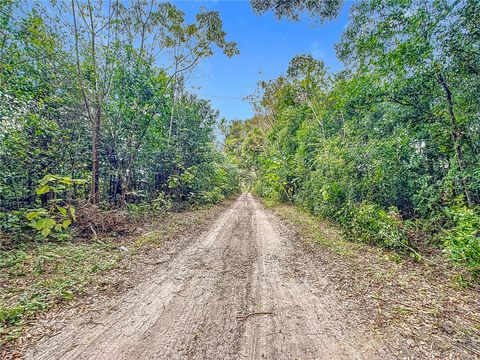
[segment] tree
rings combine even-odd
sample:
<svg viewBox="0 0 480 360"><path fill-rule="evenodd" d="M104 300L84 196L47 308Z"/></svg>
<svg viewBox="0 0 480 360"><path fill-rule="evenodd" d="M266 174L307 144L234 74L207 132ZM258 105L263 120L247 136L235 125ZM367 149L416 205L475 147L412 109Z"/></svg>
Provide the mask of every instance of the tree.
<svg viewBox="0 0 480 360"><path fill-rule="evenodd" d="M74 0L69 2L53 2L46 12L41 3L34 3L20 9L21 4L14 1L1 2L0 80L2 87L0 110L2 126L0 132L0 196L4 210L26 207L36 201L35 189L37 182L47 174L68 174L73 178L90 178L89 199L93 204L107 199L111 205L150 200L169 192L168 182L171 177L181 177L183 172L194 175L195 190L186 187L178 200L194 201L193 192L218 191L219 182L196 181L196 177L228 168L235 171L215 148L213 130L219 114L206 102L190 95L184 85L189 75L202 60L219 50L229 57L239 53L235 43L227 40L218 12L201 10L192 23L187 23L184 14L174 5L160 1L100 2ZM81 199L84 195L82 190L75 189L75 196Z"/></svg>
<svg viewBox="0 0 480 360"><path fill-rule="evenodd" d="M386 100L392 101L398 104L417 108L421 113L422 121L448 124L453 160L451 169L456 172L464 195L469 206L480 201L477 194L472 191L472 181L469 177L470 168L479 156L471 134L472 126L477 120L458 115L460 102L457 97L463 98L461 102L475 101L476 95L459 91L463 83L472 81L479 76L473 71L466 72L464 65L456 55L462 53L475 56L471 46L478 46L480 40L477 33L466 31L472 22L472 18L463 16L466 12L470 14L477 5L472 2L450 2L445 0L433 2L409 1L396 3L385 1L364 1L352 8L352 22L344 34L341 42L338 47L339 56L359 71L374 72L387 80L382 85ZM454 40L461 45L465 52L453 51L451 45ZM458 34L463 34L461 41ZM462 71L462 78L457 77Z"/></svg>
<svg viewBox="0 0 480 360"><path fill-rule="evenodd" d="M91 202L96 205L100 199L100 164L99 149L100 145L102 112L103 103L110 90L113 59L116 55L119 32L119 12L116 4L109 6L105 9L102 2L93 3L89 0L81 4L76 0L71 0L71 14L72 20L78 85L82 93L85 109L91 128L91 161L92 165L91 182Z"/></svg>
<svg viewBox="0 0 480 360"><path fill-rule="evenodd" d="M152 0L147 2L135 1L126 6L119 2L110 4L86 2L82 3L72 0L71 4L78 82L83 95L87 117L91 122L92 155L92 167L91 196L94 203L99 201L100 164L99 143L102 139L101 128L102 123L109 120L102 120L103 109L111 91L114 74L125 74L131 70L121 69L129 64L133 72L129 76L144 78L145 70L149 71L159 56L167 59L166 70L171 69L162 88L164 93L171 92L173 98L170 115L169 138L170 142L174 118L175 101L178 90L178 78L184 73L192 71L201 60L213 54L213 45L230 57L239 53L235 43L227 41L218 12L201 10L196 16L196 23L187 24L181 11L171 4ZM158 106L141 107L136 109L143 114L129 112L130 121L137 121L142 126L131 128L135 135L130 134L128 155L122 170L120 183L122 204L129 190L133 165L137 160L139 151ZM117 78L116 86L127 85L138 87L143 85L136 81L124 82ZM123 89L121 95L137 96L139 92L133 89ZM123 117L117 110L115 117ZM164 96L156 92L157 99ZM122 102L114 101L110 105Z"/></svg>
<svg viewBox="0 0 480 360"><path fill-rule="evenodd" d="M212 55L214 46L222 50L225 55L231 57L239 53L235 43L226 41L226 34L222 28L222 23L218 13L213 11L202 11L196 15L196 22L192 24L186 24L183 13L171 4L152 1L148 4L135 2L130 9L125 9L122 16L122 23L129 25L124 30L127 43L122 46L124 53L118 57L124 60L116 62L116 66L120 72L126 73L131 70L123 69L128 63L137 72L130 75L136 81L124 82L125 85L139 86L140 88L131 92L124 88L122 92L131 96L130 101L139 105L136 112L129 111L132 121L143 125L139 128L135 126L129 146L126 164L123 172L121 184L122 188L122 203L124 203L130 186L133 165L137 161L139 152L149 128L154 120L155 116L166 102L161 100L168 91L171 98L168 102L170 107L170 117L168 133L168 142L171 146L172 133L174 124L176 100L178 95L182 92L181 83L177 80L187 73L193 71L201 60ZM150 84L148 73L154 74L153 63L155 59L162 52L167 55L167 69L172 69L170 73L166 74L165 82L154 84L149 94L156 104L141 105L143 97L137 95L149 93L137 79L142 78ZM136 47L136 36L140 32L139 47ZM159 92L155 90L159 88L163 89ZM124 95L119 94L119 99Z"/></svg>
<svg viewBox="0 0 480 360"><path fill-rule="evenodd" d="M40 16L40 12L35 9L26 12L24 16L17 16L21 11L15 2L5 1L0 4L2 40L0 44L0 77L1 91L0 112L2 116L0 120L0 167L2 175L0 182L0 195L2 206L9 208L14 203L17 208L32 204L36 197L34 190L39 180L49 172L56 172L58 163L65 155L62 138L67 136L68 130L65 124L71 108L75 106L76 94L72 90L70 75L73 69L70 55L60 48L60 39L48 22Z"/></svg>
<svg viewBox="0 0 480 360"><path fill-rule="evenodd" d="M337 16L343 4L343 0L319 0L315 1L307 0L251 0L250 3L255 12L259 14L265 13L266 11L273 10L278 19L285 17L294 20L299 20L300 15L305 12L314 17L318 17L321 21L333 19Z"/></svg>
<svg viewBox="0 0 480 360"><path fill-rule="evenodd" d="M416 245L418 231L443 245L454 261L466 264L475 276L478 271L478 250L474 240L479 232L474 230L479 218L480 189L479 160L480 126L478 112L480 97L478 93L480 36L479 29L480 10L478 1L415 1L362 0L351 7L351 19L337 47L337 55L345 64L345 70L329 75L322 63L305 54L293 58L285 76L259 83L259 91L253 102L257 117L265 119L266 128L261 131L262 152L256 165L253 187L260 195L296 203L316 214L336 221L342 226L346 237L411 252ZM227 138L227 150L239 159L237 164L247 168L244 149L249 150L246 139L260 127L251 121L237 129L237 124ZM260 13L273 8L278 16L298 19L301 12L309 12L308 5L321 6L322 2L289 2L261 1L252 3Z"/></svg>

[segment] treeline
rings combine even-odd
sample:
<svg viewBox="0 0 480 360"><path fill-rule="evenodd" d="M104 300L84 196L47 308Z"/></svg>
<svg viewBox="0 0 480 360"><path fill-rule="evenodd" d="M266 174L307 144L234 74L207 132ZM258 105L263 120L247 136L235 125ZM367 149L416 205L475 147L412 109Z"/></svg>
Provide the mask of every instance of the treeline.
<svg viewBox="0 0 480 360"><path fill-rule="evenodd" d="M322 217L334 220L342 226L346 235L353 240L376 244L418 255L425 246L433 243L445 249L454 261L467 267L475 277L480 274L480 91L480 6L478 1L378 1L364 0L352 6L350 22L337 46L337 55L345 63L345 70L330 74L323 63L309 55L296 56L291 62L285 75L271 81L260 83L258 96L252 97L257 116L246 122L233 122L227 130L225 148L243 169L243 179L248 179L257 193L277 200L295 203ZM292 8L277 8L280 16L292 16Z"/></svg>
<svg viewBox="0 0 480 360"><path fill-rule="evenodd" d="M46 236L70 224L74 216L66 213L68 207L79 202L97 204L104 208L128 208L131 204L198 203L216 202L237 190L237 170L217 148L215 139L218 114L208 102L185 90L185 81L200 61L218 50L230 57L238 53L236 43L227 41L218 12L201 10L193 23L186 23L185 14L171 4L158 1L105 2L72 0L48 3L29 3L1 0L0 9L0 229L3 234L19 230L26 223Z"/></svg>

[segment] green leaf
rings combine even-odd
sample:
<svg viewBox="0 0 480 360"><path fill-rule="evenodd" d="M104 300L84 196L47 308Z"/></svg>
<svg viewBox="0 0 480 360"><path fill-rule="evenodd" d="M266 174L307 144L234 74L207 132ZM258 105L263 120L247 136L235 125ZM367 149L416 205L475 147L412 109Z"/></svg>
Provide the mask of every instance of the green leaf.
<svg viewBox="0 0 480 360"><path fill-rule="evenodd" d="M72 185L74 183L72 178L67 177L63 177L59 179L59 182L66 185Z"/></svg>
<svg viewBox="0 0 480 360"><path fill-rule="evenodd" d="M37 195L41 195L47 193L51 190L49 185L44 185L42 186L36 190Z"/></svg>
<svg viewBox="0 0 480 360"><path fill-rule="evenodd" d="M73 207L69 207L70 213L74 221L76 218L75 216L76 212L74 207Z"/></svg>
<svg viewBox="0 0 480 360"><path fill-rule="evenodd" d="M39 181L40 185L46 185L50 182L56 180L57 178L56 176L51 174L47 174Z"/></svg>
<svg viewBox="0 0 480 360"><path fill-rule="evenodd" d="M44 209L39 209L41 210L36 210L28 212L26 215L27 220L29 220L29 221L41 215L45 215L45 213L46 213Z"/></svg>
<svg viewBox="0 0 480 360"><path fill-rule="evenodd" d="M57 206L57 208L62 215L62 216L66 216L67 214L67 209L61 206Z"/></svg>
<svg viewBox="0 0 480 360"><path fill-rule="evenodd" d="M36 221L32 221L30 225L36 229L38 230L49 229L53 228L56 224L56 222L54 219L50 218L43 218Z"/></svg>
<svg viewBox="0 0 480 360"><path fill-rule="evenodd" d="M51 230L50 228L43 228L41 232L44 237L46 237L50 234Z"/></svg>
<svg viewBox="0 0 480 360"><path fill-rule="evenodd" d="M56 221L54 219L50 218L46 218L45 220L44 227L49 228L50 228L50 229L56 225Z"/></svg>
<svg viewBox="0 0 480 360"><path fill-rule="evenodd" d="M29 225L34 228L38 230L41 230L43 226L41 223L39 223L42 219L36 221L34 220L32 220Z"/></svg>

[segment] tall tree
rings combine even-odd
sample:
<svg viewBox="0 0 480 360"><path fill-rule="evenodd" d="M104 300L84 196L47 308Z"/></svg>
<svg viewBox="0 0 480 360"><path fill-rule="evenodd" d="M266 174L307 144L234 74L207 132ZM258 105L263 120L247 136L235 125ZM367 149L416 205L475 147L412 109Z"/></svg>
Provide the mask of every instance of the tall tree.
<svg viewBox="0 0 480 360"><path fill-rule="evenodd" d="M459 40L458 35L462 32L462 38L458 45L470 56L476 56L472 49L480 44L478 33L467 31L469 25L474 23L474 18L465 17L465 12L474 13L479 10L478 2L468 2L442 0L433 2L421 1L392 2L386 1L364 1L352 7L352 21L343 35L342 41L338 47L339 56L348 64L361 71L374 72L386 80L381 86L387 100L422 111L422 121L448 124L454 163L450 164L458 171L458 177L467 202L471 206L480 200L474 193L469 175L469 169L478 157L478 152L475 148L471 133L475 118L466 118L458 115L461 102L475 101L476 96L468 92L463 92L462 83L474 81L479 76L473 71L465 71L465 66L457 56L460 52L452 49L448 44ZM462 71L462 80L457 77Z"/></svg>
<svg viewBox="0 0 480 360"><path fill-rule="evenodd" d="M321 21L329 20L337 17L344 2L343 0L318 0L314 1L310 0L250 0L252 6L255 12L261 14L267 12L265 11L273 10L275 14L279 19L285 17L294 20L299 20L302 13L307 13L314 17L318 18Z"/></svg>
<svg viewBox="0 0 480 360"><path fill-rule="evenodd" d="M100 160L99 153L103 104L110 90L111 78L113 69L112 65L117 48L119 29L119 17L118 4L109 5L105 8L102 1L98 2L87 1L81 3L77 0L71 0L70 11L72 20L78 84L84 100L85 110L91 126L91 161L92 165L91 184L91 202L97 204L100 199ZM67 5L62 4L62 8Z"/></svg>

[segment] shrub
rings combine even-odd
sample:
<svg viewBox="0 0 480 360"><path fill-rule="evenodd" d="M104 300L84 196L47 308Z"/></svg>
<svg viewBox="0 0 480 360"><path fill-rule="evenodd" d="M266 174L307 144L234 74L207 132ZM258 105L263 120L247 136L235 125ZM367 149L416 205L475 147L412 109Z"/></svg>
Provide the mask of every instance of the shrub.
<svg viewBox="0 0 480 360"><path fill-rule="evenodd" d="M217 188L215 188L209 191L202 191L196 199L196 201L200 204L214 204L224 199L221 189Z"/></svg>
<svg viewBox="0 0 480 360"><path fill-rule="evenodd" d="M36 191L36 194L41 196L42 208L27 210L26 217L29 222L29 226L36 230L39 236L43 238L53 235L58 238L63 236L65 231L75 219L75 208L66 203L64 199L59 197L62 192L65 196L69 189L74 185L80 185L85 183L85 180L73 179L72 178L48 174L39 183L39 187Z"/></svg>
<svg viewBox="0 0 480 360"><path fill-rule="evenodd" d="M162 215L173 207L172 199L165 194L166 193L161 192L156 198L150 201L145 201L139 203L127 204L127 211L129 216L134 219L138 219L144 217Z"/></svg>
<svg viewBox="0 0 480 360"><path fill-rule="evenodd" d="M0 212L0 249L8 247L14 242L19 240L23 237L25 233L29 228L26 221L24 211L12 211L10 212Z"/></svg>
<svg viewBox="0 0 480 360"><path fill-rule="evenodd" d="M350 207L344 219L344 227L346 230L347 236L353 240L383 246L389 248L393 248L400 249L405 248L408 244L408 237L401 220L400 216L395 208L391 208L388 212L382 209L377 205L364 202Z"/></svg>
<svg viewBox="0 0 480 360"><path fill-rule="evenodd" d="M452 223L452 227L444 232L443 236L444 240L445 250L453 261L458 264L463 264L469 269L474 278L478 278L480 274L480 209L477 208L473 209L460 204L445 210Z"/></svg>

